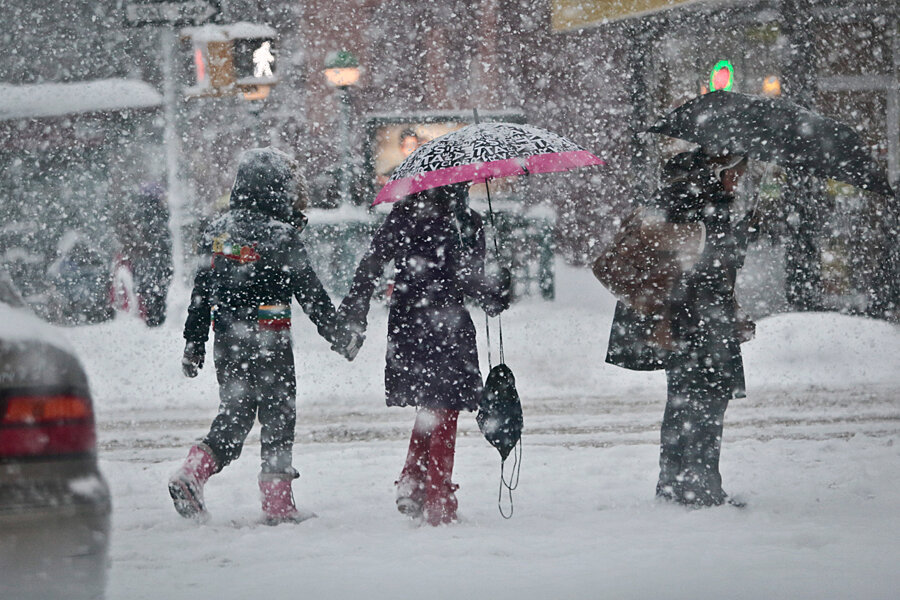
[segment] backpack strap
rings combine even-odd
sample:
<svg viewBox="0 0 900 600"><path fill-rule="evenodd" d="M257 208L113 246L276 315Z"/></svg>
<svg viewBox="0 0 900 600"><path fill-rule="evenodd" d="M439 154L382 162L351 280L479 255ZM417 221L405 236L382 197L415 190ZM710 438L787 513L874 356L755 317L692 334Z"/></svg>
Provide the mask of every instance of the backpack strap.
<svg viewBox="0 0 900 600"><path fill-rule="evenodd" d="M522 457L522 442L520 437L519 441L513 450L513 463L509 480L505 478L505 467L506 459L501 460L500 484L498 496L498 509L501 515L505 519L511 519L514 513L514 505L512 496L512 492L518 487L519 482ZM504 490L506 490L509 503L509 513L504 512L503 503Z"/></svg>

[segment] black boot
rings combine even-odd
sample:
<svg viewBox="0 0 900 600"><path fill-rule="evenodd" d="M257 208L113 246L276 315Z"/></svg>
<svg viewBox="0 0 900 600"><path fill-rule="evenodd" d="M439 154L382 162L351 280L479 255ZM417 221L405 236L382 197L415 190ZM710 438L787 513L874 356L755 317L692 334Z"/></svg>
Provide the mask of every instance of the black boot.
<svg viewBox="0 0 900 600"><path fill-rule="evenodd" d="M681 484L681 497L684 504L700 507L723 505L729 496L723 491L719 463L725 411L728 400L689 401L689 424L682 436L685 441L683 461L683 469L678 479Z"/></svg>
<svg viewBox="0 0 900 600"><path fill-rule="evenodd" d="M678 479L683 467L684 441L683 435L685 407L685 401L681 399L670 396L667 402L661 427L660 438L660 452L659 461L660 471L656 491L657 498L668 501L681 502L681 485Z"/></svg>

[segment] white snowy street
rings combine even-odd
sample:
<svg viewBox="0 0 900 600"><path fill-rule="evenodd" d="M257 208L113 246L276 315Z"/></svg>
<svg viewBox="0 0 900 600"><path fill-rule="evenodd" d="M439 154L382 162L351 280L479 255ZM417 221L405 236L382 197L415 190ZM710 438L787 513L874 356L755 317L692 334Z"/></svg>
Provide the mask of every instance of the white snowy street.
<svg viewBox="0 0 900 600"><path fill-rule="evenodd" d="M209 364L195 381L180 373L181 334L187 290L175 288L170 294L170 318L162 328L148 329L136 318L123 314L110 323L64 330L89 373L97 410L101 466L113 492L114 512L108 599L249 598L517 598L895 598L900 581L896 567L900 546L900 328L888 323L830 313L780 314L758 322L757 338L744 346L749 397L733 401L726 416L721 469L726 490L749 506L693 510L657 503L653 493L657 475L658 429L665 400L664 374L629 372L603 363L614 301L587 270L559 265L557 301L525 300L503 315L507 362L515 371L525 413L524 457L513 519L503 520L497 510L499 455L483 440L472 415L462 416L454 479L460 486L460 523L438 528L418 527L394 509L393 486L404 457L414 411L383 406L385 309L372 310L365 348L352 364L330 351L306 319L294 322L298 378L298 422L294 461L302 476L293 485L298 506L319 516L299 525L258 526L259 426L251 434L242 457L210 481L205 492L212 519L202 526L178 517L167 494L166 479L184 457L190 444L205 433L217 407L217 386ZM487 369L483 314L475 313L483 374Z"/></svg>

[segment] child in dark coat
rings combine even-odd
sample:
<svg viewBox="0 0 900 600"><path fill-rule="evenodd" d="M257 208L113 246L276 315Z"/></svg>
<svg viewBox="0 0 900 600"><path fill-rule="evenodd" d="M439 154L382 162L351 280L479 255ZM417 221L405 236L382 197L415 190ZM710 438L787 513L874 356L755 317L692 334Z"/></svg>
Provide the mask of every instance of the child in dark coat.
<svg viewBox="0 0 900 600"><path fill-rule="evenodd" d="M509 274L500 283L490 281L484 274L485 241L481 218L467 207L467 184L462 184L425 191L400 201L375 235L357 269L350 290L340 309L350 328L360 332L365 330L371 295L386 262L394 260L396 272L388 322L388 342L385 376L387 406L417 406L417 414L405 465L397 482L397 509L415 518L422 516L432 525L455 521L457 512L456 485L451 482L459 410L475 410L482 386L474 326L464 303L466 296L472 297L491 315L499 314L509 303Z"/></svg>
<svg viewBox="0 0 900 600"><path fill-rule="evenodd" d="M262 464L259 480L264 514L268 524L300 520L291 494L291 482L299 475L291 464L296 414L296 385L291 338L291 301L294 296L325 339L332 343L332 349L353 360L362 342L360 335L349 331L340 323L330 299L310 265L299 231L293 225L292 207L302 186L293 160L282 152L268 148L249 150L242 155L231 196L231 209L211 224L201 239L200 251L205 260L197 272L184 332L186 345L182 362L185 375L193 378L203 365L211 317L215 332L214 359L220 390L220 410L203 442L192 447L183 466L169 480L169 490L177 511L184 517L204 517L203 487L208 478L239 457L246 437L258 416L261 424Z"/></svg>

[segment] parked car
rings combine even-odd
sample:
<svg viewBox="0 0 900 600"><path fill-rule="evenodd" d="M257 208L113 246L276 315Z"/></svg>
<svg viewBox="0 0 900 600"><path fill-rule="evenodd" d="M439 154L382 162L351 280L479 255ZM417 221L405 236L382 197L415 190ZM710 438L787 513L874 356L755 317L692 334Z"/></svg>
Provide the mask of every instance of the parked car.
<svg viewBox="0 0 900 600"><path fill-rule="evenodd" d="M93 405L85 373L74 353L65 346L56 329L38 319L25 308L10 279L0 271L0 599L102 598L105 590L111 507L108 487L98 468Z"/></svg>

